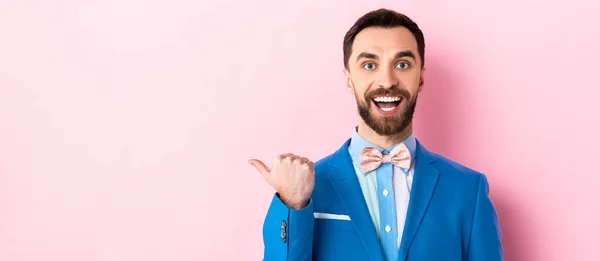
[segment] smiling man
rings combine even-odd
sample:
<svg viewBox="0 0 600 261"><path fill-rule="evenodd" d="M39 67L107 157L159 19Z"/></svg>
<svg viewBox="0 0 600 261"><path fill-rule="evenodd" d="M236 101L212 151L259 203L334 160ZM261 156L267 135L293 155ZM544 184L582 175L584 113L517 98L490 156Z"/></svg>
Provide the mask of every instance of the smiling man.
<svg viewBox="0 0 600 261"><path fill-rule="evenodd" d="M381 9L366 14L357 20L347 33L343 43L346 89L355 97L358 109L358 125L352 129L351 136L337 151L313 164L309 159L289 153L277 156L269 168L259 160L253 159L249 161L276 191L263 226L264 260L273 261L371 260L484 261L504 260L496 211L488 195L488 183L485 175L426 149L416 138L412 128L412 120L419 94L423 87L425 44L422 32L414 22L404 15L391 10Z"/></svg>

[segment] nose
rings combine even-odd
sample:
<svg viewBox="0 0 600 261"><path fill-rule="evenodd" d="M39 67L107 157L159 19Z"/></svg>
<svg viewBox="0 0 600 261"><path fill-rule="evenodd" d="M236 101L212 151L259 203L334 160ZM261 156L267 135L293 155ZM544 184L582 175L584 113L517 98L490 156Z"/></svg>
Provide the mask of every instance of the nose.
<svg viewBox="0 0 600 261"><path fill-rule="evenodd" d="M386 89L390 88L399 84L399 81L395 74L393 69L389 68L384 68L386 69L381 69L380 72L378 84L380 88L386 88Z"/></svg>

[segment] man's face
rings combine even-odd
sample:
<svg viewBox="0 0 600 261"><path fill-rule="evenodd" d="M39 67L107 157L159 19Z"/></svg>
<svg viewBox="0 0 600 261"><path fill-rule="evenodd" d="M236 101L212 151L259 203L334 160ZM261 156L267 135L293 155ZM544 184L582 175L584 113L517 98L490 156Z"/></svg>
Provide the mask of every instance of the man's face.
<svg viewBox="0 0 600 261"><path fill-rule="evenodd" d="M380 135L388 136L402 132L411 122L415 108L418 94L421 90L423 85L421 64L416 39L409 30L403 27L386 28L370 27L361 31L355 38L345 74L347 78L347 88L349 92L355 95L359 114L368 126Z"/></svg>

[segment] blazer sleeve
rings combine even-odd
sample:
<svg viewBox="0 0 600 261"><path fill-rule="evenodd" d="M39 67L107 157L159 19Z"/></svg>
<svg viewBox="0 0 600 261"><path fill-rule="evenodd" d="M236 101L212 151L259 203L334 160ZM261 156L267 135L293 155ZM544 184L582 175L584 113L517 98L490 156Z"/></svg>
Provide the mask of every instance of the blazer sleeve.
<svg viewBox="0 0 600 261"><path fill-rule="evenodd" d="M489 185L486 176L482 174L479 181L474 215L471 232L468 254L468 261L499 261L503 260L503 249L501 241L501 233L498 220L498 216L489 196Z"/></svg>
<svg viewBox="0 0 600 261"><path fill-rule="evenodd" d="M313 202L312 198L304 209L296 210L291 209L282 202L277 193L275 193L266 216L263 228L264 256L262 261L308 261L312 260L313 233L314 229Z"/></svg>

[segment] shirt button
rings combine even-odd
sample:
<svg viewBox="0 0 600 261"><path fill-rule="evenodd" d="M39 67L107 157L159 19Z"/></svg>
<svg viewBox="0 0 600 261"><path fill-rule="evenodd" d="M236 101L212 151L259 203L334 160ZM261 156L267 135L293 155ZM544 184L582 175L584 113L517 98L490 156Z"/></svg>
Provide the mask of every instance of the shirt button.
<svg viewBox="0 0 600 261"><path fill-rule="evenodd" d="M386 233L387 232L390 232L391 230L391 228L388 224L385 228Z"/></svg>
<svg viewBox="0 0 600 261"><path fill-rule="evenodd" d="M387 197L389 193L387 189L385 189L383 190L383 194L386 198Z"/></svg>

